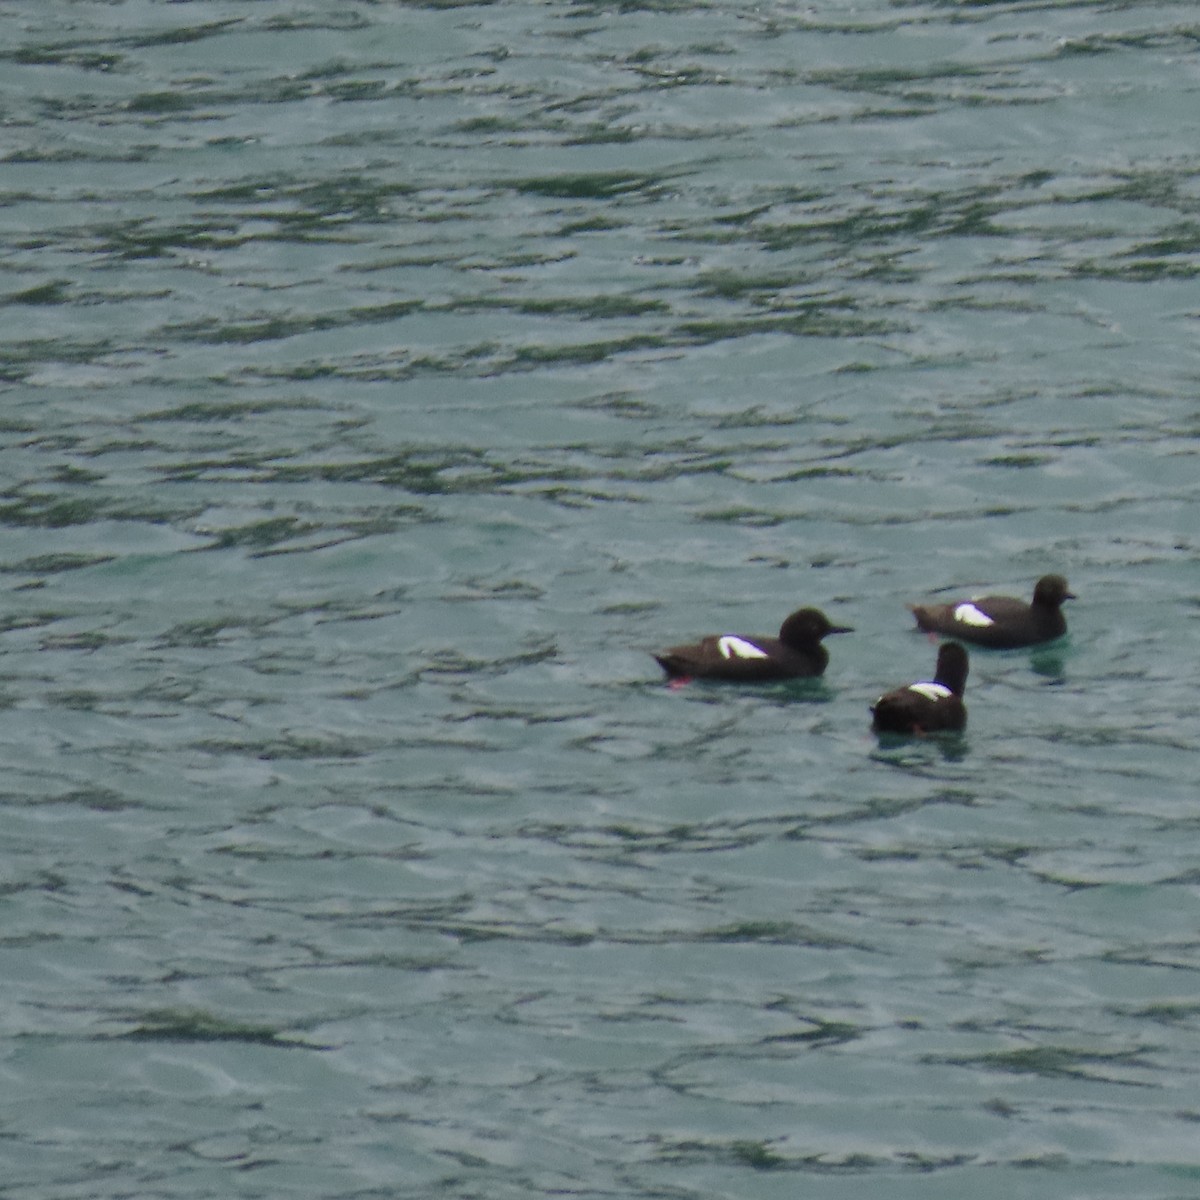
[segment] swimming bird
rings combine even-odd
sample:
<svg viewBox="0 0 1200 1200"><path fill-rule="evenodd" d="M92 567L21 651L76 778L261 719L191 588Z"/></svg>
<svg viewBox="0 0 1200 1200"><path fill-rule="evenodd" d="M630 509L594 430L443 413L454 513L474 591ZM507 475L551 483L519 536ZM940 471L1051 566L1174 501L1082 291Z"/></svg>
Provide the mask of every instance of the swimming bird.
<svg viewBox="0 0 1200 1200"><path fill-rule="evenodd" d="M880 697L872 707L874 729L878 732L922 735L934 732L960 730L965 727L967 714L963 699L968 669L968 654L959 642L947 642L940 645L934 680L916 682L889 692Z"/></svg>
<svg viewBox="0 0 1200 1200"><path fill-rule="evenodd" d="M920 629L949 635L996 649L1016 648L1053 640L1066 633L1067 627L1061 608L1063 601L1074 598L1063 575L1051 574L1038 579L1031 604L1006 596L987 596L946 604L909 606Z"/></svg>
<svg viewBox="0 0 1200 1200"><path fill-rule="evenodd" d="M695 643L673 647L653 655L672 680L699 678L746 683L755 683L822 675L830 657L820 641L828 635L853 631L849 627L832 624L821 610L809 607L794 612L785 619L777 637L749 636L729 634L708 636Z"/></svg>

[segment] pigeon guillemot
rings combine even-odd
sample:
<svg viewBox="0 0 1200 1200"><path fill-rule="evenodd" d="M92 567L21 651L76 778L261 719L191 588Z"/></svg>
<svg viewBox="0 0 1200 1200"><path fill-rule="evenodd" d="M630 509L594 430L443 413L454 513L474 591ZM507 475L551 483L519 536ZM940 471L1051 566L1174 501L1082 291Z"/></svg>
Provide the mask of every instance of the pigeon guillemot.
<svg viewBox="0 0 1200 1200"><path fill-rule="evenodd" d="M827 635L852 631L847 627L833 625L819 609L805 608L790 614L782 624L777 638L726 634L706 637L697 643L673 647L653 655L671 679L701 678L736 682L753 683L822 675L830 657L820 641Z"/></svg>
<svg viewBox="0 0 1200 1200"><path fill-rule="evenodd" d="M1067 626L1060 607L1063 601L1074 598L1063 576L1055 574L1038 579L1031 604L1010 597L987 596L949 604L909 606L920 629L955 636L981 645L999 649L1022 647L1052 640L1065 634Z"/></svg>
<svg viewBox="0 0 1200 1200"><path fill-rule="evenodd" d="M956 642L946 642L939 649L934 680L917 682L891 691L880 697L872 707L874 729L878 732L921 735L933 732L964 729L967 716L963 698L968 669L968 656L963 646Z"/></svg>

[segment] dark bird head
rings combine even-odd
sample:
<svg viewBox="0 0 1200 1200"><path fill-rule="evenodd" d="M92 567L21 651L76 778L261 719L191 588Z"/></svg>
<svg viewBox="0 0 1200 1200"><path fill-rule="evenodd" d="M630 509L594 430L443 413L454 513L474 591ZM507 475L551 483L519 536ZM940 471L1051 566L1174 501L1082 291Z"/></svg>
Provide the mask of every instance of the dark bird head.
<svg viewBox="0 0 1200 1200"><path fill-rule="evenodd" d="M804 608L789 615L784 621L780 629L779 638L785 645L795 648L802 648L814 645L827 635L840 633L851 632L851 627L833 625L822 611L815 608Z"/></svg>
<svg viewBox="0 0 1200 1200"><path fill-rule="evenodd" d="M1035 587L1033 598L1033 605L1056 610L1066 600L1075 598L1074 594L1069 591L1067 580L1062 575L1052 574L1040 578Z"/></svg>
<svg viewBox="0 0 1200 1200"><path fill-rule="evenodd" d="M943 643L939 649L934 682L949 688L956 696L963 697L968 671L968 656L966 650L960 643L951 641Z"/></svg>

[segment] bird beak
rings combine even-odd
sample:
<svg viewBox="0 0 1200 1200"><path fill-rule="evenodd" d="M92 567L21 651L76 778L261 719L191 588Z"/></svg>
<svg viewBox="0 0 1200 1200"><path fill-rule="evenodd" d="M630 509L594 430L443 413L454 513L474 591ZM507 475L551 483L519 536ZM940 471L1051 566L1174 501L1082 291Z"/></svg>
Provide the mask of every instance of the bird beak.
<svg viewBox="0 0 1200 1200"><path fill-rule="evenodd" d="M1069 592L1065 592L1063 598L1066 599L1075 599L1078 597L1073 593Z"/></svg>
<svg viewBox="0 0 1200 1200"><path fill-rule="evenodd" d="M832 626L827 630L827 634L849 633L854 631L853 627L839 626Z"/></svg>

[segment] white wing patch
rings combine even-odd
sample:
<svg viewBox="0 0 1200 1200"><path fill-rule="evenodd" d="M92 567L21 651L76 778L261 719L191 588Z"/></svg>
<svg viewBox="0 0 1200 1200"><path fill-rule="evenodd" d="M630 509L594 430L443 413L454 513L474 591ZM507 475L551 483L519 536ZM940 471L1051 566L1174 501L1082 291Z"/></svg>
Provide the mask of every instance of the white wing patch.
<svg viewBox="0 0 1200 1200"><path fill-rule="evenodd" d="M971 602L964 602L957 605L953 611L953 619L965 625L983 628L993 626L995 621Z"/></svg>
<svg viewBox="0 0 1200 1200"><path fill-rule="evenodd" d="M740 637L733 635L723 635L718 640L718 648L723 657L728 659L734 657L752 659L768 659L768 654L752 643Z"/></svg>
<svg viewBox="0 0 1200 1200"><path fill-rule="evenodd" d="M909 686L907 690L915 692L931 700L936 700L948 698L953 694L950 688L935 682L918 682Z"/></svg>

